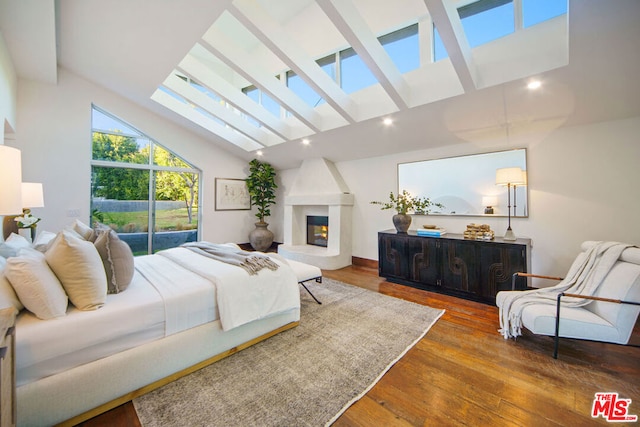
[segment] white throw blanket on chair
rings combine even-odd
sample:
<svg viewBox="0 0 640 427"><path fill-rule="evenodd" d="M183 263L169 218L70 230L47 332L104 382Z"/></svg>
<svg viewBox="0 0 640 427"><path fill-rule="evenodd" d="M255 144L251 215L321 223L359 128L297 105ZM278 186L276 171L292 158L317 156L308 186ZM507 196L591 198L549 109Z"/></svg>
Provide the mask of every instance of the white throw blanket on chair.
<svg viewBox="0 0 640 427"><path fill-rule="evenodd" d="M500 332L505 339L514 338L521 335L521 317L523 309L528 305L535 304L545 304L556 305L557 295L563 292L590 296L594 294L621 254L630 245L614 242L599 242L592 247L578 256L569 270L565 279L553 287L542 288L527 291L505 292L498 292L496 304L499 306ZM562 300L562 307L577 307L589 304L590 300L568 297Z"/></svg>

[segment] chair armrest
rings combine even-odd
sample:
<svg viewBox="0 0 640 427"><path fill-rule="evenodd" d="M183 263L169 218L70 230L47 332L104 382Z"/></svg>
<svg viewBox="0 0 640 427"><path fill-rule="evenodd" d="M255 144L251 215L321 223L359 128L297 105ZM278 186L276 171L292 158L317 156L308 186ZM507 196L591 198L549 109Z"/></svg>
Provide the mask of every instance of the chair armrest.
<svg viewBox="0 0 640 427"><path fill-rule="evenodd" d="M517 272L513 274L512 279L512 290L515 290L515 283L516 277L530 277L547 279L556 280L564 280L564 278L560 277L550 276L540 275L529 273L519 272Z"/></svg>
<svg viewBox="0 0 640 427"><path fill-rule="evenodd" d="M565 293L561 293L558 297L558 304L561 297L564 296L577 298L593 300L600 301L622 304L640 305L640 302L628 301L618 299L614 299L594 296L581 295L577 294Z"/></svg>

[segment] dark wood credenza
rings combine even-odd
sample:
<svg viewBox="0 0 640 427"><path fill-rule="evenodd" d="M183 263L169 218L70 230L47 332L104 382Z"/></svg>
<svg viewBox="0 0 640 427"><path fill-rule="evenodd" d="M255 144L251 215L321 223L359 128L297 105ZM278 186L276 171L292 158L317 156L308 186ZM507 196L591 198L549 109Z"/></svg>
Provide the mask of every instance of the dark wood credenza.
<svg viewBox="0 0 640 427"><path fill-rule="evenodd" d="M491 241L464 239L462 234L446 234L441 237L418 236L414 230L406 233L397 233L394 229L378 232L378 256L379 275L389 281L427 290L448 294L489 304L495 304L495 297L498 291L511 289L513 272L529 272L531 245L530 239L518 239L514 241L506 241L498 237ZM515 289L527 289L526 280L518 280Z"/></svg>

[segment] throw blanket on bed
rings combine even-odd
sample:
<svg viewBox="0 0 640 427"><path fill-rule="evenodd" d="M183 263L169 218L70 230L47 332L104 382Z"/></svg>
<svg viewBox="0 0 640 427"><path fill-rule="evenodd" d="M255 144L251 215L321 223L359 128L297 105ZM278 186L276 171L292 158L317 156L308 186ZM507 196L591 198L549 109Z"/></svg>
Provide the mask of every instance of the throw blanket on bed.
<svg viewBox="0 0 640 427"><path fill-rule="evenodd" d="M199 254L213 259L243 268L251 275L257 274L261 269L266 268L273 270L277 270L279 265L266 255L254 253L233 248L229 246L199 241L201 242L191 242L180 245Z"/></svg>
<svg viewBox="0 0 640 427"><path fill-rule="evenodd" d="M624 249L631 246L615 242L599 242L592 247L578 256L570 268L566 278L555 286L526 291L506 292L499 292L497 296L497 305L499 306L500 332L505 339L514 338L521 335L521 317L523 309L528 305L541 303L553 305L557 304L557 294L564 292L592 296L596 291L617 260ZM589 304L589 300L568 297L562 300L563 307L577 307Z"/></svg>
<svg viewBox="0 0 640 427"><path fill-rule="evenodd" d="M280 267L276 270L264 268L256 274L248 275L244 269L228 263L218 261L182 246L157 252L158 256L165 257L182 267L207 279L216 286L216 298L221 324L224 332L255 320L261 319L295 309L300 309L300 297L296 276L292 269L284 262L274 259L272 260Z"/></svg>

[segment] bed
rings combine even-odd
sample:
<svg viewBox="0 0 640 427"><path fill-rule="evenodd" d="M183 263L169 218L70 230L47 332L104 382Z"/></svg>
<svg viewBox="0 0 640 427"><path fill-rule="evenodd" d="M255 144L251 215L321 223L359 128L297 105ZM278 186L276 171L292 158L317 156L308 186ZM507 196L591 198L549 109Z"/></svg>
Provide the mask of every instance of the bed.
<svg viewBox="0 0 640 427"><path fill-rule="evenodd" d="M174 248L151 255L136 257L130 280L124 291L107 294L100 308L91 310L80 310L75 303L69 304L64 315L44 321L29 310L22 309L16 319L16 364L18 425L38 426L61 423L74 425L253 344L297 325L300 317L300 294L296 270L309 274L308 265L288 261L274 254L268 258L275 268L262 268L253 275L238 266L207 257L187 248ZM16 258L7 258L5 276L10 277L9 268ZM313 275L320 275L320 269L315 269Z"/></svg>

